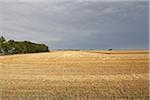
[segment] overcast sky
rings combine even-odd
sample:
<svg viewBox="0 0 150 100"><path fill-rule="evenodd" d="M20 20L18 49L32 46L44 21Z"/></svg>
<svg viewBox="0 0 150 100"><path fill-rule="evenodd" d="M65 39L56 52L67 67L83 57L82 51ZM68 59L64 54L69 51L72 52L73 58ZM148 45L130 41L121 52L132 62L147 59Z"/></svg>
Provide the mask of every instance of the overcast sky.
<svg viewBox="0 0 150 100"><path fill-rule="evenodd" d="M0 0L0 36L2 35L8 39L12 39L21 41L28 40L33 42L44 43L48 45L50 49L106 49L110 48L117 49L147 49L149 41L149 9L148 0L89 0Z"/></svg>

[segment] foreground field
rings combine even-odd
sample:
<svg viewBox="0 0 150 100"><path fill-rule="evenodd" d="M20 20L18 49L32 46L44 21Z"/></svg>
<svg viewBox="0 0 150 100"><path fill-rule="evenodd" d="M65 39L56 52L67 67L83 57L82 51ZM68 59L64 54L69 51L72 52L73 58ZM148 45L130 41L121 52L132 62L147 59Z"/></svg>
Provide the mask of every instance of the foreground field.
<svg viewBox="0 0 150 100"><path fill-rule="evenodd" d="M54 52L35 54L26 54L6 56L0 56L0 100L105 100L129 100L127 99L136 100L149 100L148 61L148 52L142 51L82 51L52 51Z"/></svg>

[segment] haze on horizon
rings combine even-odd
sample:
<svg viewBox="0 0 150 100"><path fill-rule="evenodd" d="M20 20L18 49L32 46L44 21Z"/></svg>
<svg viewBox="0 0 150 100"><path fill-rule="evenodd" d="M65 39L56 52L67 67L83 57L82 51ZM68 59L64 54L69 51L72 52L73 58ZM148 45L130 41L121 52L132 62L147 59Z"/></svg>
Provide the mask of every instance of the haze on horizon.
<svg viewBox="0 0 150 100"><path fill-rule="evenodd" d="M114 0L58 0L6 0L0 0L0 36L4 36L8 39L12 39L20 41L28 40L34 42L47 44L49 47L49 49L110 49L108 48L117 49L148 49L149 43L149 1L147 0Z"/></svg>

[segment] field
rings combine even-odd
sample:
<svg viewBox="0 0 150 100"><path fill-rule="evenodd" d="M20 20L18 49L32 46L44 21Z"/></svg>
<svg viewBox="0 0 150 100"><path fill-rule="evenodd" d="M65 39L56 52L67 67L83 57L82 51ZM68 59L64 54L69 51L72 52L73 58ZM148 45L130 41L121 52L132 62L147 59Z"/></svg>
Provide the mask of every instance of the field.
<svg viewBox="0 0 150 100"><path fill-rule="evenodd" d="M4 56L0 56L0 100L149 100L149 83L148 74L149 76L148 69L149 71L148 65L149 59L148 61L149 56L147 51L101 51L95 50L87 51L52 51L48 53L28 54L23 54Z"/></svg>

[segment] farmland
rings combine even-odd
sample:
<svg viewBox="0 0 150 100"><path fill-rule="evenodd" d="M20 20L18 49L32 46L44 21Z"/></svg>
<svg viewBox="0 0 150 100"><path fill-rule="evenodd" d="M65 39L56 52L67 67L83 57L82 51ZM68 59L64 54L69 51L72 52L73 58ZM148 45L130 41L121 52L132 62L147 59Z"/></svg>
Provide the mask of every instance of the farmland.
<svg viewBox="0 0 150 100"><path fill-rule="evenodd" d="M111 51L89 50L83 51L53 51L46 53L24 54L10 55L4 56L0 56L0 100L101 100L105 99L110 100L141 100L141 99L145 100L149 100L149 81L148 77L149 73L148 62L148 51Z"/></svg>

